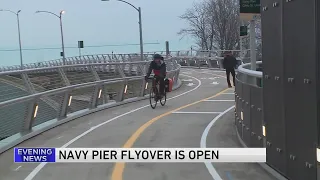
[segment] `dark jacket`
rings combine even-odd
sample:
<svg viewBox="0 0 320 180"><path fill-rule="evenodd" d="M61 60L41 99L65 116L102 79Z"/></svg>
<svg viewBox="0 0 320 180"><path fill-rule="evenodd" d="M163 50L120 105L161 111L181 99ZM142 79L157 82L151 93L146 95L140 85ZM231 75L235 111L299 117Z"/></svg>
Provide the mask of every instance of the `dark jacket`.
<svg viewBox="0 0 320 180"><path fill-rule="evenodd" d="M147 76L149 77L152 71L153 69L153 71L156 76L165 77L166 77L166 65L164 61L163 60L161 64L158 64L154 61L152 61L149 66L148 73L147 71Z"/></svg>
<svg viewBox="0 0 320 180"><path fill-rule="evenodd" d="M229 55L225 57L223 61L223 65L224 69L232 69L236 68L237 64L237 61L235 57Z"/></svg>

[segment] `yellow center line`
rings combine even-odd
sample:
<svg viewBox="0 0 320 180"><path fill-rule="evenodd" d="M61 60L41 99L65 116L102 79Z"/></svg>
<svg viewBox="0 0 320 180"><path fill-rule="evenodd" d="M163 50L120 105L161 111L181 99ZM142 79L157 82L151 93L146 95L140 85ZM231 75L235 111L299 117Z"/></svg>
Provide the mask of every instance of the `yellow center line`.
<svg viewBox="0 0 320 180"><path fill-rule="evenodd" d="M230 89L226 89L210 97L185 105L173 110L169 111L154 118L150 120L144 124L134 133L132 135L123 146L123 148L131 148L135 142L148 127L158 120L174 112L199 103L209 99L214 98L222 94L228 90ZM112 175L111 180L122 180L123 178L123 172L125 167L125 163L116 163L114 167Z"/></svg>

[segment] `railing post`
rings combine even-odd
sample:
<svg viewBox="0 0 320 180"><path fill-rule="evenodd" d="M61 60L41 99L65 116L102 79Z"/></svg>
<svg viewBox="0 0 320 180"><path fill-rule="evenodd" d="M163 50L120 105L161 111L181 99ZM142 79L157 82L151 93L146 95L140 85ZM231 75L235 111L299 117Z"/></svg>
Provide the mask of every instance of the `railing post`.
<svg viewBox="0 0 320 180"><path fill-rule="evenodd" d="M69 86L70 84L70 82L67 77L65 73L64 74L64 69L60 68L58 70L59 74L61 77L65 85L65 86Z"/></svg>
<svg viewBox="0 0 320 180"><path fill-rule="evenodd" d="M125 78L123 78L123 82L122 82L120 87L117 93L117 100L115 101L120 102L124 100L125 91L127 84L127 82Z"/></svg>
<svg viewBox="0 0 320 180"><path fill-rule="evenodd" d="M141 86L139 95L140 97L144 97L146 93L146 91L145 93L146 89L147 81L143 78L141 81L142 85Z"/></svg>
<svg viewBox="0 0 320 180"><path fill-rule="evenodd" d="M117 93L117 102L120 102L124 100L124 93L126 86L127 88L127 83L125 78L126 78L124 71L121 65L116 65L116 68L120 74L123 79L123 83L121 84L120 88Z"/></svg>
<svg viewBox="0 0 320 180"><path fill-rule="evenodd" d="M212 68L212 65L211 58L208 58L207 63L208 61L208 67L211 68Z"/></svg>
<svg viewBox="0 0 320 180"><path fill-rule="evenodd" d="M202 59L196 59L195 62L196 60L196 65L197 63L199 70L201 67L201 60L204 60Z"/></svg>
<svg viewBox="0 0 320 180"><path fill-rule="evenodd" d="M63 99L59 110L58 117L57 117L59 120L65 118L67 115L67 111L70 104L72 100L72 97L70 95L70 91L68 91L64 93Z"/></svg>
<svg viewBox="0 0 320 180"><path fill-rule="evenodd" d="M22 73L22 75L21 73L22 79L28 92L31 94L37 93L36 92L27 74L26 73Z"/></svg>
<svg viewBox="0 0 320 180"><path fill-rule="evenodd" d="M100 78L98 74L93 65L90 66L90 71L91 71L95 79L95 81L100 81Z"/></svg>
<svg viewBox="0 0 320 180"><path fill-rule="evenodd" d="M92 109L97 107L98 100L99 98L99 94L101 99L100 89L102 92L102 87L104 86L100 85L96 85L94 88L94 89L91 96L89 108ZM91 71L95 79L95 81L100 81L100 78L98 74L93 65L90 66L90 71Z"/></svg>
<svg viewBox="0 0 320 180"><path fill-rule="evenodd" d="M92 109L96 108L98 103L98 99L101 98L102 88L104 86L100 85L96 85L94 88L90 101L90 103L89 108Z"/></svg>
<svg viewBox="0 0 320 180"><path fill-rule="evenodd" d="M112 62L113 56L114 55L110 56L110 54L107 54L107 55L109 59L108 61L110 62L111 60Z"/></svg>
<svg viewBox="0 0 320 180"><path fill-rule="evenodd" d="M186 61L185 59L185 61L187 65L187 66L191 66L190 61L188 58ZM196 58L197 57L193 58L196 59Z"/></svg>
<svg viewBox="0 0 320 180"><path fill-rule="evenodd" d="M177 70L175 75L174 82L176 84L177 84L179 76L180 70Z"/></svg>
<svg viewBox="0 0 320 180"><path fill-rule="evenodd" d="M117 62L118 58L117 55L113 55L113 58L111 59L115 59Z"/></svg>
<svg viewBox="0 0 320 180"><path fill-rule="evenodd" d="M60 108L59 106L59 110L58 114L57 119L62 119L66 117L67 115L67 111L69 104L72 100L70 96L70 92L72 91L68 91L66 92L65 92L62 98L63 98L61 104ZM63 81L65 86L70 86L70 82L65 73L63 68L58 68L59 75L60 75Z"/></svg>
<svg viewBox="0 0 320 180"><path fill-rule="evenodd" d="M22 128L22 131L30 131L32 127L33 122L35 118L34 115L36 105L37 107L36 100L31 100L28 104L26 108L24 119L24 124ZM35 94L36 92L34 88L34 87L30 81L30 80L27 74L26 73L22 73L21 76L25 86L26 90L31 94Z"/></svg>
<svg viewBox="0 0 320 180"><path fill-rule="evenodd" d="M24 123L22 131L25 132L27 132L31 130L32 128L33 122L35 118L35 112L38 111L38 105L36 104L36 100L34 99L32 100L28 103L24 120Z"/></svg>

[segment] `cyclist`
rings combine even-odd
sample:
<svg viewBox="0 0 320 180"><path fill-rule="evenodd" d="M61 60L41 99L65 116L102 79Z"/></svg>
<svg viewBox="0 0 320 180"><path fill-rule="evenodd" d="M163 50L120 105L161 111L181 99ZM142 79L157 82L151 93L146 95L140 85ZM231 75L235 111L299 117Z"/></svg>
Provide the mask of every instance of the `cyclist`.
<svg viewBox="0 0 320 180"><path fill-rule="evenodd" d="M145 77L146 80L146 82L152 71L153 70L156 79L156 83L160 82L160 86L159 90L160 98L159 96L160 100L164 95L165 91L165 82L164 80L166 76L166 65L164 61L164 57L159 54L155 54L153 57L153 61L150 63L148 71Z"/></svg>

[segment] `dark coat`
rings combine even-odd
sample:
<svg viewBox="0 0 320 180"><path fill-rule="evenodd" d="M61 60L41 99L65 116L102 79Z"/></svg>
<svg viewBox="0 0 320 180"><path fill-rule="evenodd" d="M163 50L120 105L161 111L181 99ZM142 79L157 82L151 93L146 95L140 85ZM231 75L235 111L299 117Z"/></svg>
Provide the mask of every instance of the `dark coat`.
<svg viewBox="0 0 320 180"><path fill-rule="evenodd" d="M152 61L149 66L148 73L147 71L147 76L149 77L152 71L153 69L153 71L156 76L165 77L166 77L166 65L164 61L163 60L161 64L158 64L154 61Z"/></svg>
<svg viewBox="0 0 320 180"><path fill-rule="evenodd" d="M225 57L223 61L223 65L224 69L232 69L236 68L237 64L237 61L235 57L229 55Z"/></svg>

